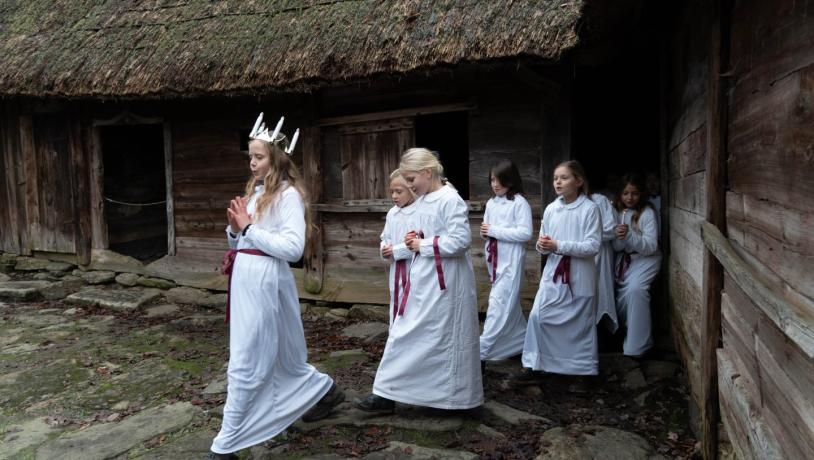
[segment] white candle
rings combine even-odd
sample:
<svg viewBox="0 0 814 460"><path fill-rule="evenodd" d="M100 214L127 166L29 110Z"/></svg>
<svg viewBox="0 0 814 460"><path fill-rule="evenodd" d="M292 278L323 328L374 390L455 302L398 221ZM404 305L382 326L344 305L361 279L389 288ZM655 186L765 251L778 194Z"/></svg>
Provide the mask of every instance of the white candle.
<svg viewBox="0 0 814 460"><path fill-rule="evenodd" d="M281 117L276 126L271 137L271 142L274 142L282 127L284 121L284 117Z"/></svg>
<svg viewBox="0 0 814 460"><path fill-rule="evenodd" d="M299 135L299 129L297 129L293 135L291 143L289 147L286 151L286 153L292 153L294 149L298 139Z"/></svg>

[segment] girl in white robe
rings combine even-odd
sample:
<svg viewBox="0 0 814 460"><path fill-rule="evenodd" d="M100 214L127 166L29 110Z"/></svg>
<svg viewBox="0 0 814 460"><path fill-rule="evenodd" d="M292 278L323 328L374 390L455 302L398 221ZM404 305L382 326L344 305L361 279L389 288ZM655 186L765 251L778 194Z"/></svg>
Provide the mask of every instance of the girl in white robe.
<svg viewBox="0 0 814 460"><path fill-rule="evenodd" d="M615 254L612 243L615 239L615 228L617 224L617 217L616 212L610 200L602 194L595 193L590 195L590 199L598 206L601 215L602 229L600 250L596 258L598 280L597 291L597 309L596 322L598 326L604 317L608 317L607 326L611 333L615 333L618 327L617 310L616 305L614 272Z"/></svg>
<svg viewBox="0 0 814 460"><path fill-rule="evenodd" d="M616 263L616 292L617 312L620 320L627 328L623 346L624 355L636 357L644 355L653 345L649 289L661 266L661 256L658 246L658 219L654 210L644 197L645 187L640 176L633 174L623 176L622 186L616 205L620 217L619 224L616 228L616 238L613 242L614 249L618 252Z"/></svg>
<svg viewBox="0 0 814 460"><path fill-rule="evenodd" d="M263 442L277 435L303 415L314 420L328 415L331 409L344 399L344 395L328 375L323 374L307 363L307 352L295 280L288 264L300 259L304 250L306 230L306 212L300 175L286 153L275 143L254 139L250 143L252 177L247 186L246 198L238 197L231 201L227 214L228 220L227 235L232 257L228 316L230 330L229 347L230 352L227 375L228 388L221 429L211 446L210 459L236 458L234 452ZM256 185L263 179L265 185Z"/></svg>
<svg viewBox="0 0 814 460"><path fill-rule="evenodd" d="M393 412L395 402L444 409L469 409L483 404L483 392L479 360L479 331L474 274L468 250L471 244L467 205L451 185L443 185L443 169L435 155L427 149L413 148L405 152L400 163L400 171L419 197L415 211L418 227L404 240L416 256L410 268L409 284L393 323L375 379L372 394L356 402L360 409L373 412Z"/></svg>
<svg viewBox="0 0 814 460"><path fill-rule="evenodd" d="M390 292L390 326L392 326L401 298L403 298L413 254L403 240L408 232L417 228L414 216L415 206L414 207L415 196L412 190L406 183L399 170L394 170L390 176L389 191L394 204L387 214L383 231L380 236L380 249L382 257L386 260L390 260L389 284Z"/></svg>
<svg viewBox="0 0 814 460"><path fill-rule="evenodd" d="M522 366L538 371L570 375L596 375L598 371L598 350L596 324L596 295L597 283L595 257L599 251L601 240L601 217L599 209L585 194L585 172L577 161L568 161L555 168L554 185L558 198L545 209L536 248L540 253L548 256L532 311L529 317L522 358Z"/></svg>
<svg viewBox="0 0 814 460"><path fill-rule="evenodd" d="M486 240L485 249L488 271L492 285L490 293L486 319L480 339L480 359L484 361L505 359L522 353L527 324L519 301L525 266L525 243L533 236L531 207L523 196L522 181L516 166L510 160L503 160L490 169L490 184L495 196L487 202L480 234Z"/></svg>

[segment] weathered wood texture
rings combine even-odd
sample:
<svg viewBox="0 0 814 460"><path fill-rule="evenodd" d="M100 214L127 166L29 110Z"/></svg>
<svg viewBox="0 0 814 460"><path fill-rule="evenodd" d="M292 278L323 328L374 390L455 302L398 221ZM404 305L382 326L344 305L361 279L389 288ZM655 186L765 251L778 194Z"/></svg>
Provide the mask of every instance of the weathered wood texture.
<svg viewBox="0 0 814 460"><path fill-rule="evenodd" d="M361 124L343 125L339 127L341 168L342 174L343 200L350 200L388 198L389 177L392 171L398 168L400 156L408 148L412 147L414 143L413 123L411 119L390 119Z"/></svg>
<svg viewBox="0 0 814 460"><path fill-rule="evenodd" d="M686 2L681 15L676 17L668 39L665 62L669 70L663 95L665 103L668 194L665 213L669 216L667 275L669 307L674 340L686 366L693 403L701 409L706 395L703 378L704 350L701 345L706 335L704 331L705 306L704 249L700 234L700 223L706 219L707 205L706 173L709 90L710 15L703 1Z"/></svg>
<svg viewBox="0 0 814 460"><path fill-rule="evenodd" d="M312 227L308 232L309 237L306 246L303 258L303 282L305 291L314 294L321 292L324 279L325 254L323 241L324 231L321 220L323 216L314 205L321 202L323 197L322 184L322 171L320 159L320 135L319 128L307 128L302 131L303 135L302 149L303 161L302 169L303 179L309 188L309 197L310 204L309 209Z"/></svg>
<svg viewBox="0 0 814 460"><path fill-rule="evenodd" d="M30 235L28 243L30 250L54 252L74 253L76 249L75 244L74 196L69 138L68 116L64 112L55 114L42 114L21 117L20 132L22 153L25 157L27 214Z"/></svg>
<svg viewBox="0 0 814 460"><path fill-rule="evenodd" d="M814 458L814 322L814 284L810 279L814 262L814 205L810 197L814 194L813 168L814 84L814 21L810 13L811 2L782 1L769 3L755 1L737 2L732 12L731 53L733 86L729 98L728 191L726 199L728 235L739 270L724 266L727 274L723 307L723 351L718 365L723 423L737 453L743 458Z"/></svg>
<svg viewBox="0 0 814 460"><path fill-rule="evenodd" d="M19 196L18 177L19 173L18 148L19 133L17 113L11 103L0 103L0 163L3 173L0 177L0 233L0 250L16 253L21 252L20 227L24 224L25 216L19 205Z"/></svg>

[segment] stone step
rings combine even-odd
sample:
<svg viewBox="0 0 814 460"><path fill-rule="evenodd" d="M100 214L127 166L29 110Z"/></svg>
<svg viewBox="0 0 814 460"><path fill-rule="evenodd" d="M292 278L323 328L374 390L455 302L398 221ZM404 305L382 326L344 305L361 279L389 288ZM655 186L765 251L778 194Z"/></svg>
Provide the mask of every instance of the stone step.
<svg viewBox="0 0 814 460"><path fill-rule="evenodd" d="M161 296L160 290L154 289L89 289L69 295L65 300L66 303L79 305L94 306L124 311L137 309Z"/></svg>
<svg viewBox="0 0 814 460"><path fill-rule="evenodd" d="M176 431L190 424L200 413L199 409L186 401L173 404L151 408L117 422L111 423L100 423L85 429L67 433L44 445L37 450L36 459L41 460L59 459L64 460L101 460L118 456L156 436Z"/></svg>
<svg viewBox="0 0 814 460"><path fill-rule="evenodd" d="M36 281L12 281L0 282L0 299L7 300L15 300L19 301L34 300L41 297L41 290L50 287L52 283L48 281L38 280Z"/></svg>

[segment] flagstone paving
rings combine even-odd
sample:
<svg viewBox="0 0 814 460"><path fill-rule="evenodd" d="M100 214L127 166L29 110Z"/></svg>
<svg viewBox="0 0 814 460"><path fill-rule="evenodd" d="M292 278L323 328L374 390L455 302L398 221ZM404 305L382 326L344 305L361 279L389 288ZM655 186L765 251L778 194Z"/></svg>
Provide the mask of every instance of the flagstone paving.
<svg viewBox="0 0 814 460"><path fill-rule="evenodd" d="M202 459L220 425L227 387L228 327L223 321L222 295L198 289L174 288L165 290L131 287L132 277L116 275L122 283L88 286L67 272L46 271L58 267L27 261L26 266L42 269L10 274L0 285L0 375L0 459ZM340 305L303 305L303 318L311 363L332 375L348 397L329 418L313 423L298 422L274 439L240 452L241 459L329 459L342 458L387 459L562 458L628 458L632 459L683 458L691 456L696 443L688 427L687 394L682 381L682 369L671 356L639 363L612 352L601 356L602 377L582 383L588 390L575 391L574 379L541 375L538 381L520 385L513 383L521 368L517 360L487 363L484 382L487 401L482 407L466 411L445 411L398 404L394 415L373 415L354 409L353 400L369 393L387 336L387 308L360 304L351 311L339 311ZM37 273L48 273L56 281L32 280Z"/></svg>

